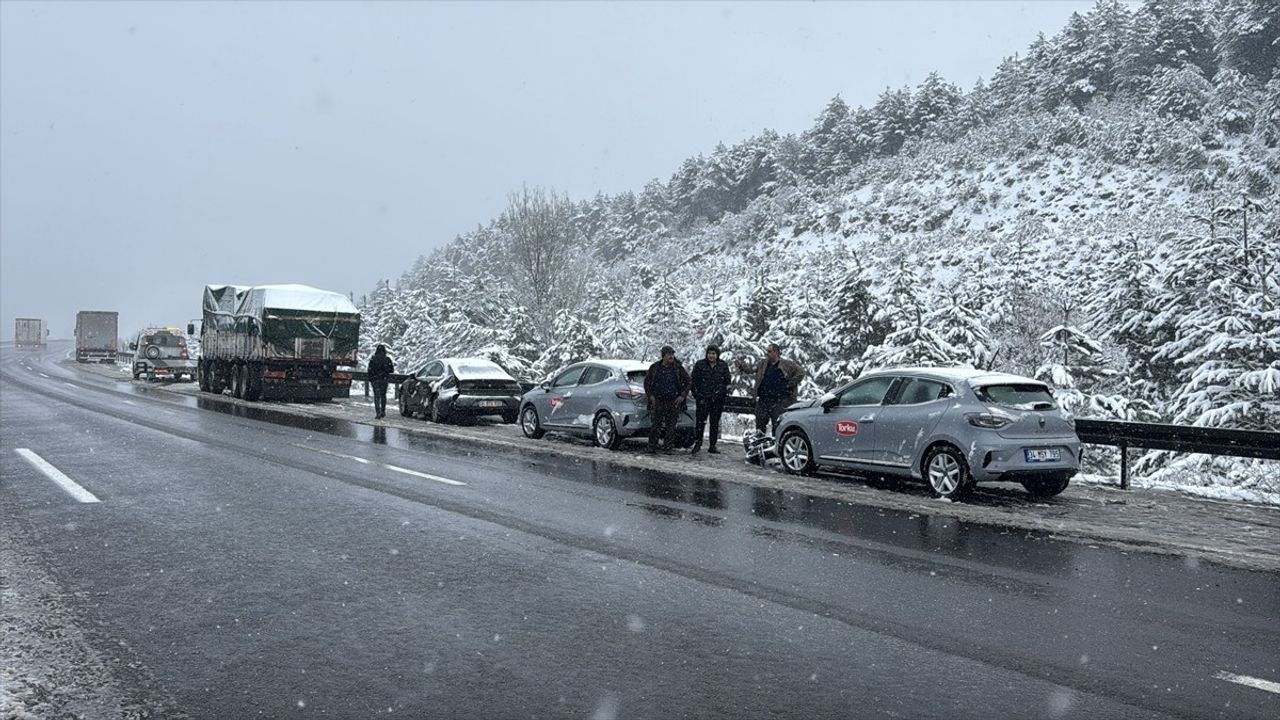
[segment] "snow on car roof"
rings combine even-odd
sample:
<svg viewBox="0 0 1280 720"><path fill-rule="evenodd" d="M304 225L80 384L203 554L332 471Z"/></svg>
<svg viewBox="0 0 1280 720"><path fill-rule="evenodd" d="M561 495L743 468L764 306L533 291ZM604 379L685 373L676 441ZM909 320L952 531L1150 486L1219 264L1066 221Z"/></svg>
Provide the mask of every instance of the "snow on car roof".
<svg viewBox="0 0 1280 720"><path fill-rule="evenodd" d="M591 358L583 362L588 362L609 368L626 372L635 371L644 371L648 369L650 364L639 360Z"/></svg>
<svg viewBox="0 0 1280 720"><path fill-rule="evenodd" d="M493 379L510 380L514 379L501 366L489 360L481 358L444 358L440 360L450 367L454 375L460 379Z"/></svg>
<svg viewBox="0 0 1280 720"><path fill-rule="evenodd" d="M1002 383L1028 383L1045 384L1040 381L1026 377L965 367L902 367L898 368L885 368L866 373L865 375L902 374L925 375L952 381L966 381L971 385L986 385Z"/></svg>

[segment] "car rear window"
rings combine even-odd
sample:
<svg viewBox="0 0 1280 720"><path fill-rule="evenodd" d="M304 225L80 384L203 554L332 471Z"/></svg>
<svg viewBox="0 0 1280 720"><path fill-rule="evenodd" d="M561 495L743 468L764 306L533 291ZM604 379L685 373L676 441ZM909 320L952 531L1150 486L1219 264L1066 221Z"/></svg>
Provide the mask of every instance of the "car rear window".
<svg viewBox="0 0 1280 720"><path fill-rule="evenodd" d="M647 374L647 370L635 370L626 372L626 377L629 384L639 385L643 385L645 378Z"/></svg>
<svg viewBox="0 0 1280 720"><path fill-rule="evenodd" d="M979 399L986 403L1027 410L1054 409L1057 405L1048 387L1040 384L1028 383L1024 384L1001 384L987 385L975 388L975 392Z"/></svg>
<svg viewBox="0 0 1280 720"><path fill-rule="evenodd" d="M153 345L165 347L182 347L186 344L185 339L178 336L170 335L154 335L144 337L143 345Z"/></svg>

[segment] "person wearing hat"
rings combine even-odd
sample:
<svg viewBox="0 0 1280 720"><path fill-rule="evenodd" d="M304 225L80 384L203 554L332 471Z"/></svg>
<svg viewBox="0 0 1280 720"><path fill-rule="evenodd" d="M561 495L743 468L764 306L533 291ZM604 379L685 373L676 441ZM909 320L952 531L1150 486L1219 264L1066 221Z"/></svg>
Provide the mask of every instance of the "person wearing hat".
<svg viewBox="0 0 1280 720"><path fill-rule="evenodd" d="M375 419L385 418L387 388L391 376L394 372L394 364L387 354L385 345L379 344L368 364L367 373L368 380L373 387L375 411Z"/></svg>
<svg viewBox="0 0 1280 720"><path fill-rule="evenodd" d="M712 344L706 348L705 357L695 364L691 374L691 390L696 402L696 436L691 454L697 454L701 449L703 434L708 419L710 420L709 453L718 454L717 443L720 431L720 423L725 401L731 382L731 376L728 364L719 360L720 351L717 345Z"/></svg>
<svg viewBox="0 0 1280 720"><path fill-rule="evenodd" d="M651 424L648 442L650 451L656 450L660 439L663 452L670 451L673 445L676 427L681 409L686 399L691 383L691 377L676 358L674 348L665 345L661 350L661 359L651 365L645 377L644 388L648 402Z"/></svg>

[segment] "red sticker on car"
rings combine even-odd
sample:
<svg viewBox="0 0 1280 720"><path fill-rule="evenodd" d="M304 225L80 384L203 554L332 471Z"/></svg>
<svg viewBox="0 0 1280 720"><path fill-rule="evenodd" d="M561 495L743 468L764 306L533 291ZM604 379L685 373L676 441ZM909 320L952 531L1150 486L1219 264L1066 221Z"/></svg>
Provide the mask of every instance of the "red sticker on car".
<svg viewBox="0 0 1280 720"><path fill-rule="evenodd" d="M843 436L856 436L858 432L858 425L856 422L848 420L842 420L836 423L835 428L837 434Z"/></svg>
<svg viewBox="0 0 1280 720"><path fill-rule="evenodd" d="M557 409L563 405L563 399L558 396L551 398L550 403L553 411Z"/></svg>

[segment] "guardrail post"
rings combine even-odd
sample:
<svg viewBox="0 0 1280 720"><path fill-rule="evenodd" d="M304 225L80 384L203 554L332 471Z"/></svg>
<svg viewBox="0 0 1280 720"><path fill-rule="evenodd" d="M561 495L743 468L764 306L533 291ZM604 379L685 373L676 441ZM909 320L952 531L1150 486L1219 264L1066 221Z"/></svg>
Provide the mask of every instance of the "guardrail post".
<svg viewBox="0 0 1280 720"><path fill-rule="evenodd" d="M1119 446L1120 448L1120 487L1125 490L1129 489L1130 485L1128 473L1128 448L1127 443L1121 442Z"/></svg>

